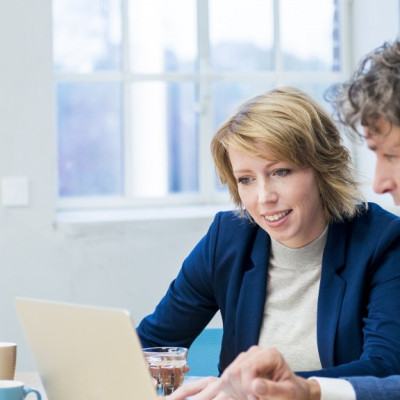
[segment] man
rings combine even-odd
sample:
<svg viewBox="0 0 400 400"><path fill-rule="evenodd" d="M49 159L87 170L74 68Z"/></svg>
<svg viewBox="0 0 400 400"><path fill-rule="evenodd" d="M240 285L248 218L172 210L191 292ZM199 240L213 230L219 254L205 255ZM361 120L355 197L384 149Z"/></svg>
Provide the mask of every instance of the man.
<svg viewBox="0 0 400 400"><path fill-rule="evenodd" d="M398 400L400 396L400 376L396 375L385 378L365 377L355 377L344 380L328 378L311 378L307 380L297 376L292 372L279 352L273 348L262 349L254 346L245 353L241 354L224 372L219 383L219 390L228 397L215 397L224 400L230 399L287 400L348 400L352 399L363 400L381 399L390 400Z"/></svg>
<svg viewBox="0 0 400 400"><path fill-rule="evenodd" d="M377 159L373 189L378 193L390 193L396 205L400 205L400 58L400 40L392 44L386 43L365 57L351 80L341 85L335 85L329 94L333 95L332 103L336 110L336 115L339 122L350 128L350 133L366 139L368 147L375 152ZM359 123L363 129L362 133L358 128Z"/></svg>
<svg viewBox="0 0 400 400"><path fill-rule="evenodd" d="M391 44L387 43L366 56L350 81L337 85L330 91L331 99L338 121L351 129L352 134L366 140L368 147L375 152L377 160L373 188L376 193L390 193L396 205L400 205L400 40ZM400 374L385 378L365 377L351 377L344 379L316 378L303 379L293 373L280 353L273 348L261 348L254 346L241 355L225 370L220 379L210 378L183 386L179 391L172 395L171 400L179 400L190 394L200 393L193 399L204 400L257 400L369 400L381 398L387 400L400 400Z"/></svg>
<svg viewBox="0 0 400 400"><path fill-rule="evenodd" d="M391 44L387 43L373 51L364 58L351 80L340 85L336 85L329 95L335 94L332 100L338 121L351 129L351 133L366 140L368 146L376 155L376 166L373 187L374 191L381 194L390 192L396 205L400 205L400 41L396 41ZM281 355L275 349L265 349L253 348L238 357L224 373L221 378L221 386L223 391L232 398L283 400L318 400L349 399L365 400L381 398L387 400L400 400L400 374L386 378L364 377L350 377L345 380L337 379L313 378L306 380L296 376L289 368Z"/></svg>

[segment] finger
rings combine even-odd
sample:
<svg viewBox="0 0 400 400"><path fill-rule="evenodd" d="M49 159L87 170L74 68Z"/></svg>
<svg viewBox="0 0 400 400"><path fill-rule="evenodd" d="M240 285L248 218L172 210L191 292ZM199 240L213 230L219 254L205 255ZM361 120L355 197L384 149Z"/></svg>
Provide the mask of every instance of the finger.
<svg viewBox="0 0 400 400"><path fill-rule="evenodd" d="M228 394L232 396L240 397L243 393L242 372L240 367L231 366L226 370L225 370L221 377L221 389Z"/></svg>
<svg viewBox="0 0 400 400"><path fill-rule="evenodd" d="M221 392L216 395L213 400L241 400L245 398L239 398L241 399L234 397L236 398L231 397L225 393L223 392ZM245 400L249 400L251 399L247 399ZM253 399L256 400L258 399Z"/></svg>
<svg viewBox="0 0 400 400"><path fill-rule="evenodd" d="M210 383L200 392L196 395L192 397L191 396L191 400L229 400L229 397L225 397L227 396L221 391L221 382L219 378L216 378L215 380Z"/></svg>
<svg viewBox="0 0 400 400"><path fill-rule="evenodd" d="M252 353L251 357L248 358L243 366L243 375L242 379L247 382L249 382L256 377L263 377L274 381L285 380L290 378L293 374L283 357L281 353L279 353L275 347L269 347L268 348L262 349Z"/></svg>
<svg viewBox="0 0 400 400"><path fill-rule="evenodd" d="M193 396L201 392L210 384L219 378L213 377L208 377L203 379L197 380L193 382L185 384L180 387L169 396L167 400L184 400L186 397Z"/></svg>
<svg viewBox="0 0 400 400"><path fill-rule="evenodd" d="M253 346L245 352L240 353L227 369L224 372L221 377L223 389L232 395L243 396L245 390L247 389L242 386L246 385L246 381L248 381L248 385L256 375L253 371L254 371L252 360L255 354L257 354L261 349L257 346ZM250 376L243 380L243 371L249 371Z"/></svg>
<svg viewBox="0 0 400 400"><path fill-rule="evenodd" d="M237 358L224 372L221 377L223 390L232 396L241 398L251 393L251 382L257 377L270 377L276 368L276 365L280 363L282 358L278 352L273 348L262 349L257 346L253 346L246 352L240 354Z"/></svg>
<svg viewBox="0 0 400 400"><path fill-rule="evenodd" d="M259 378L253 381L252 386L253 389L252 392L259 400L303 400L308 397L304 397L306 394L299 390L295 383L286 381L284 382L276 382L265 379Z"/></svg>

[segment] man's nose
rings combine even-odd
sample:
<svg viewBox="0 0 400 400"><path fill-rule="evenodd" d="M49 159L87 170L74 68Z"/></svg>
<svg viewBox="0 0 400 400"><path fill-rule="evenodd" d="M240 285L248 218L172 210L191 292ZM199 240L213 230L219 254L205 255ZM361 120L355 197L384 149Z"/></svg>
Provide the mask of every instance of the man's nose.
<svg viewBox="0 0 400 400"><path fill-rule="evenodd" d="M375 193L381 194L388 193L392 192L395 188L395 182L392 175L391 171L386 167L384 168L380 163L376 163L375 174L373 185L373 189Z"/></svg>

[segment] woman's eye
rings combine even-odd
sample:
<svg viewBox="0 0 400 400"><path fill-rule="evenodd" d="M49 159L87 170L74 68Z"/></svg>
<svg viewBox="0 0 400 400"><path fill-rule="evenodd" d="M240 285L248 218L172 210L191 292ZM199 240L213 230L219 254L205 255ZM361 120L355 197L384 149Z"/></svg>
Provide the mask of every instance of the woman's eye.
<svg viewBox="0 0 400 400"><path fill-rule="evenodd" d="M275 171L273 175L281 177L283 177L289 174L290 173L290 169L279 169Z"/></svg>
<svg viewBox="0 0 400 400"><path fill-rule="evenodd" d="M243 184L245 185L249 183L250 182L250 178L248 177L241 177L237 179L237 181L239 184Z"/></svg>

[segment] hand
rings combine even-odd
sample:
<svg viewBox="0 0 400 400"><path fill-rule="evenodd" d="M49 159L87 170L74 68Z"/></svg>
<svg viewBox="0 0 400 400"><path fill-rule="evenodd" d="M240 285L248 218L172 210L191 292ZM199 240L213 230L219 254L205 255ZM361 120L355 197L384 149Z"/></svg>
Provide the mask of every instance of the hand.
<svg viewBox="0 0 400 400"><path fill-rule="evenodd" d="M184 400L191 395L191 400L234 400L225 393L220 390L220 379L215 377L208 377L191 383L185 384L169 396L168 395L167 400Z"/></svg>
<svg viewBox="0 0 400 400"><path fill-rule="evenodd" d="M320 400L320 388L317 381L307 380L297 376L293 373L285 361L283 356L273 347L262 349L257 346L253 346L246 353L241 353L229 367L224 372L221 377L221 381L219 387L229 398L237 400L241 399L256 400Z"/></svg>

